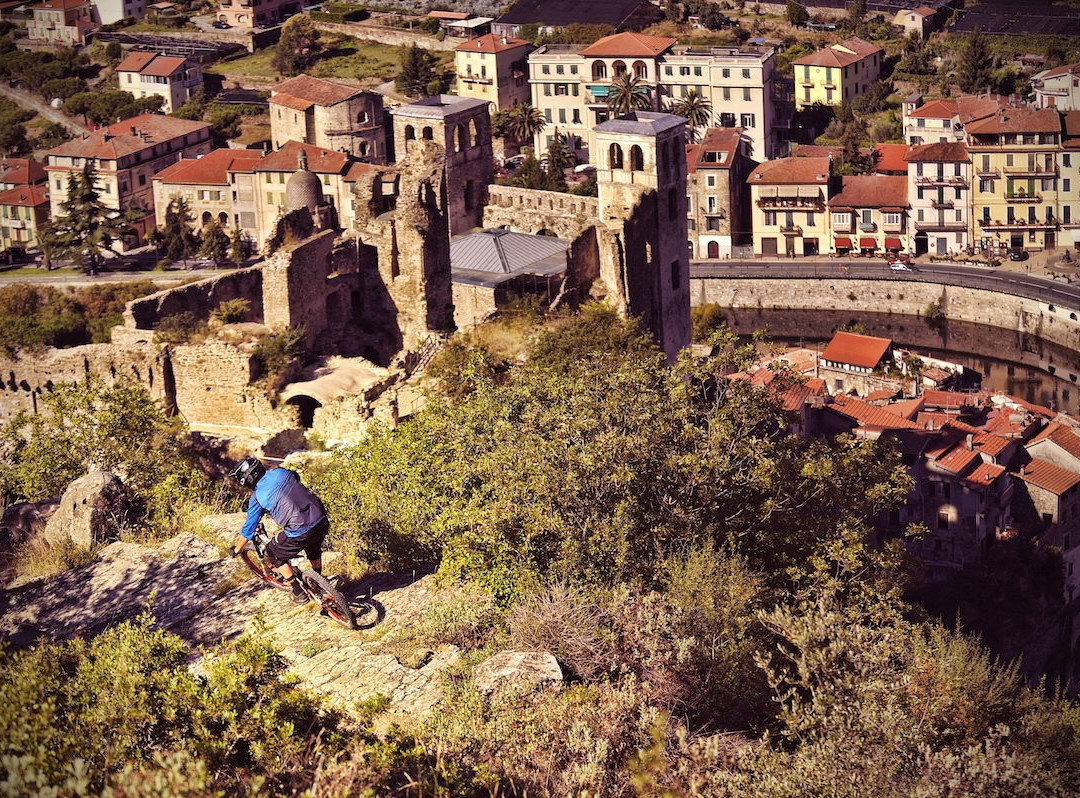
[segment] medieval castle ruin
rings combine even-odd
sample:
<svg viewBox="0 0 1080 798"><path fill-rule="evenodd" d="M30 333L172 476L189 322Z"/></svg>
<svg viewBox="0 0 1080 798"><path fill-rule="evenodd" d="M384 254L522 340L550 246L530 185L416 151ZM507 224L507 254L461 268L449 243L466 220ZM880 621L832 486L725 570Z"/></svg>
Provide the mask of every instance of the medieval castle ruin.
<svg viewBox="0 0 1080 798"><path fill-rule="evenodd" d="M372 415L390 421L409 412L408 377L464 321L455 319L455 302L489 314L499 303L490 290L453 285L450 238L482 227L554 235L567 242L566 269L560 276L556 302L601 296L622 313L640 318L670 358L689 343L689 270L686 227L685 119L664 113L637 112L602 123L593 130L598 198L494 185L489 104L477 100L443 95L391 110L393 160L388 165L356 164L351 213L329 206L318 176L307 170L304 147L286 187L285 202L260 264L140 298L128 304L123 325L113 329L112 342L0 359L0 420L23 410L36 412L39 397L57 384L81 380L91 372L108 381L131 377L196 429L227 436L234 430L265 439L290 430L312 429L329 440L357 438ZM286 328L302 328L309 362L274 392L264 382L252 347L261 335ZM187 312L204 321L223 301L247 300L246 321L222 326L200 343L164 344L155 342L154 330L164 318ZM354 221L346 230L339 227L342 215Z"/></svg>

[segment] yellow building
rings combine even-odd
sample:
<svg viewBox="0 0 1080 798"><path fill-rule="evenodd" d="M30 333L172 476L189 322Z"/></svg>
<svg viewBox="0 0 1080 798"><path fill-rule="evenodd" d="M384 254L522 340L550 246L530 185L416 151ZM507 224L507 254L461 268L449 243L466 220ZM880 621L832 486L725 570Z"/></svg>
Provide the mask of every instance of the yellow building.
<svg viewBox="0 0 1080 798"><path fill-rule="evenodd" d="M879 79L884 52L882 48L856 37L853 37L793 61L796 90L795 102L798 109L817 104L835 106L843 104L866 92L870 85Z"/></svg>
<svg viewBox="0 0 1080 798"><path fill-rule="evenodd" d="M908 176L872 174L842 177L841 191L830 198L828 202L834 239L833 246L837 254L857 253L864 255L882 256L889 252L910 251L908 223Z"/></svg>
<svg viewBox="0 0 1080 798"><path fill-rule="evenodd" d="M492 102L493 111L504 110L528 101L530 97L527 58L533 46L525 40L489 34L463 43L455 48L455 61L457 80L457 95Z"/></svg>
<svg viewBox="0 0 1080 798"><path fill-rule="evenodd" d="M13 248L26 249L37 245L39 229L49 221L49 198L47 185L23 185L0 192L0 246L4 249Z"/></svg>
<svg viewBox="0 0 1080 798"><path fill-rule="evenodd" d="M1063 192L1059 192L1062 127L1061 115L1055 109L1008 108L993 116L966 125L967 144L977 185L973 187L973 211L976 245L994 255L1000 255L1009 249L1043 250L1056 247L1059 222L1058 204ZM1076 188L1070 185L1070 193L1075 194Z"/></svg>
<svg viewBox="0 0 1080 798"><path fill-rule="evenodd" d="M180 197L186 200L191 213L193 227L197 229L215 221L227 232L238 226L251 240L257 236L254 209L254 195L250 189L245 193L241 186L251 184L254 167L265 156L261 150L215 149L200 158L185 158L156 174L153 179L154 203L157 226L164 226L166 210L173 197Z"/></svg>
<svg viewBox="0 0 1080 798"><path fill-rule="evenodd" d="M830 229L827 204L831 180L831 160L828 156L779 159L762 163L753 170L747 180L751 194L751 217L755 255L764 257L817 255L827 253L830 247Z"/></svg>
<svg viewBox="0 0 1080 798"><path fill-rule="evenodd" d="M91 3L87 0L47 0L39 5L32 8L33 20L27 27L28 39L35 42L45 42L52 45L75 46L84 46L94 27L91 15Z"/></svg>

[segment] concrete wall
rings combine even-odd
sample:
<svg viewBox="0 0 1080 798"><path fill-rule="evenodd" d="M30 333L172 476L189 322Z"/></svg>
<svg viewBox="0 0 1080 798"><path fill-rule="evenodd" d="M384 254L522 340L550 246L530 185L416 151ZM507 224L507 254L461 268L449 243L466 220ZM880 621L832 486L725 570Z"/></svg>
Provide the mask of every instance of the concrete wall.
<svg viewBox="0 0 1080 798"><path fill-rule="evenodd" d="M224 301L242 298L250 302L249 319L261 319L263 312L262 288L264 275L260 269L245 269L217 277L213 277L183 286L163 290L129 303L124 314L126 327L147 330L153 329L162 318L184 312L194 313L198 318L207 319L211 311Z"/></svg>

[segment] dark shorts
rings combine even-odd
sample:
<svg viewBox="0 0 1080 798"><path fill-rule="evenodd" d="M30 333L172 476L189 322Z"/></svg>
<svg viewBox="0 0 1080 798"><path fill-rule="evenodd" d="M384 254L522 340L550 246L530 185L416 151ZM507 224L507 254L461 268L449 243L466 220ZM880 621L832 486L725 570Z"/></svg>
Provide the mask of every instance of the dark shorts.
<svg viewBox="0 0 1080 798"><path fill-rule="evenodd" d="M301 536L291 537L283 530L267 545L267 558L274 567L279 567L294 558L299 557L301 553L305 554L309 560L321 559L322 545L329 529L328 519L325 518Z"/></svg>

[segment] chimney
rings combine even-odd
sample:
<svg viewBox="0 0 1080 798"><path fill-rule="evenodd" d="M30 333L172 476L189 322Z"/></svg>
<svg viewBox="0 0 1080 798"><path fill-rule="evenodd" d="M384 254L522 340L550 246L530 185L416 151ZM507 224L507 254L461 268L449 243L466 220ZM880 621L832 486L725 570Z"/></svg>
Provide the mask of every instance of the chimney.
<svg viewBox="0 0 1080 798"><path fill-rule="evenodd" d="M130 131L132 135L138 135L138 131L136 127L133 125L131 126L130 127Z"/></svg>

